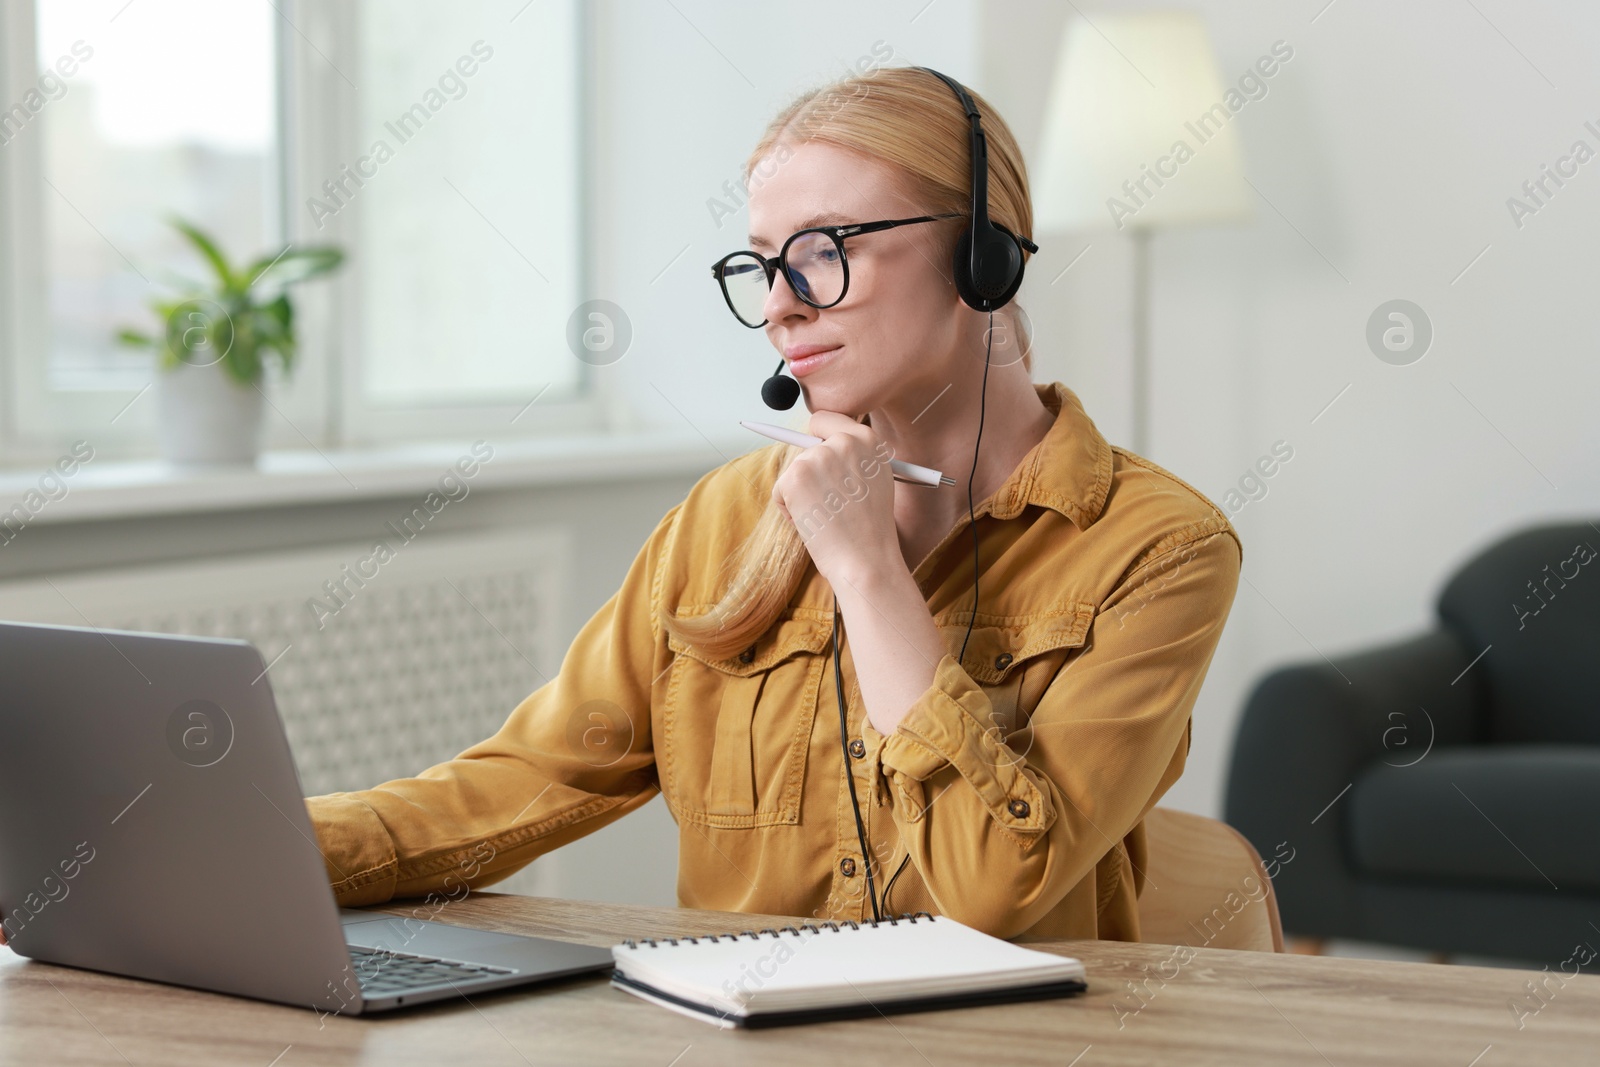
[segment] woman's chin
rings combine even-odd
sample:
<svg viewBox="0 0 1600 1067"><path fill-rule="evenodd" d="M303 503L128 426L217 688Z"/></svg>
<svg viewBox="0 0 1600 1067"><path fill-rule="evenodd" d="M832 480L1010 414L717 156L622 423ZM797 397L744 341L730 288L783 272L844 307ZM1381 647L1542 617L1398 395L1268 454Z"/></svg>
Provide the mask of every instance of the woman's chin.
<svg viewBox="0 0 1600 1067"><path fill-rule="evenodd" d="M828 411L844 414L858 421L863 413L870 409L870 405L854 394L822 387L803 386L802 392L805 405L809 412Z"/></svg>

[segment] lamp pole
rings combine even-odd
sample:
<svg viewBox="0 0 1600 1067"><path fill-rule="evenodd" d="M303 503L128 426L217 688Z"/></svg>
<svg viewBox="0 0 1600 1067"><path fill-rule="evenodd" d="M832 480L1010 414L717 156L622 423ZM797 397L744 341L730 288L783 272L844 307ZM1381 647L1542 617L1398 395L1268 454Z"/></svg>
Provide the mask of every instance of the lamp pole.
<svg viewBox="0 0 1600 1067"><path fill-rule="evenodd" d="M1149 302L1149 244L1151 231L1143 226L1132 229L1133 255L1132 346L1131 376L1133 397L1132 428L1132 451L1149 459L1150 433Z"/></svg>

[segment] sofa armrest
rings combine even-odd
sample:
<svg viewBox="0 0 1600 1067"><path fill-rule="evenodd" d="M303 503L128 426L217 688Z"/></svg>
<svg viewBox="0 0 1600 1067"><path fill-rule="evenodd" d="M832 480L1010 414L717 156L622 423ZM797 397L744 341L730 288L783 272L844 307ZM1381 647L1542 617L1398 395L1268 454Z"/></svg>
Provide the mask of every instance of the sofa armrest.
<svg viewBox="0 0 1600 1067"><path fill-rule="evenodd" d="M1421 761L1433 747L1474 743L1483 736L1483 712L1478 687L1462 675L1471 659L1450 633L1438 629L1417 637L1329 662L1320 661L1276 669L1257 684L1248 701L1236 736L1226 793L1225 818L1255 845L1273 876L1286 931L1307 936L1361 937L1360 913L1342 812L1344 793L1366 766L1380 760L1398 767Z"/></svg>

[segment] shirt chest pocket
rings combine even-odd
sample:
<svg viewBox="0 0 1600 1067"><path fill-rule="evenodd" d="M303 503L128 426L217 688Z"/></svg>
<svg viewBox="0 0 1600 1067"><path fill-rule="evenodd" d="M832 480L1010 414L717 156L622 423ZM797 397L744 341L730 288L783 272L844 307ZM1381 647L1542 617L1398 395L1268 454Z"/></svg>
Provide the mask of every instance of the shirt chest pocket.
<svg viewBox="0 0 1600 1067"><path fill-rule="evenodd" d="M710 826L735 828L797 823L809 745L831 630L825 622L789 619L776 624L750 650L726 659L714 659L669 636L669 646L675 654L664 703L663 734L658 752L664 794L677 818Z"/></svg>
<svg viewBox="0 0 1600 1067"><path fill-rule="evenodd" d="M1028 725L1046 689L1061 671L1070 668L1071 659L1089 646L1095 609L1091 602L1066 604L1056 609L1020 617L978 615L962 664L964 669L984 690L991 703L992 733L998 740L1026 747L1032 743ZM966 621L964 616L957 627L941 627L956 636L951 648L959 649Z"/></svg>

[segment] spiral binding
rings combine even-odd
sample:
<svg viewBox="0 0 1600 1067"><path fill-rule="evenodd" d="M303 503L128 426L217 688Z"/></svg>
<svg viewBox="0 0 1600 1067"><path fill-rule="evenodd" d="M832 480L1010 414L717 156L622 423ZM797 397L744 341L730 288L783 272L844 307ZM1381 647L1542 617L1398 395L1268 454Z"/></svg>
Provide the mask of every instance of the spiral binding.
<svg viewBox="0 0 1600 1067"><path fill-rule="evenodd" d="M763 928L758 932L753 930L731 931L708 935L662 938L625 939L622 943L631 949L636 949L642 944L655 948L665 944L677 947L680 943L695 944L700 942L715 943L722 939L736 941L743 937L758 940L769 934L776 939L787 933L799 938L803 931L814 934L819 933L825 928L831 932L840 932L845 925L854 930L882 925L898 926L902 920L914 925L920 917L931 921L936 917L924 910L912 913L902 913L879 921L867 920L859 924L853 920L845 920L841 923L831 920L819 924L807 923L786 926L781 929Z"/></svg>

